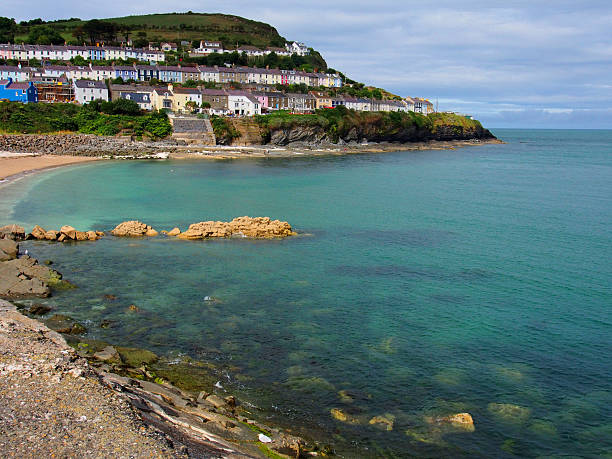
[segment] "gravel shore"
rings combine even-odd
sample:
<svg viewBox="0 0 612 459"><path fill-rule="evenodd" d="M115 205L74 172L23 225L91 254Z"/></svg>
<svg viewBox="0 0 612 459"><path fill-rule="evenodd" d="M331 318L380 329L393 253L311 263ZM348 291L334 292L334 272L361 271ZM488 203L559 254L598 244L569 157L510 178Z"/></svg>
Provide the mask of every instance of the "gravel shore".
<svg viewBox="0 0 612 459"><path fill-rule="evenodd" d="M0 300L0 458L37 458L64 457L97 458L103 457L122 458L142 457L171 458L187 457L179 448L175 449L157 429L149 427L139 420L128 402L118 397L108 388L104 387L84 359L78 357L60 335L50 330L38 322L21 315L11 303Z"/></svg>

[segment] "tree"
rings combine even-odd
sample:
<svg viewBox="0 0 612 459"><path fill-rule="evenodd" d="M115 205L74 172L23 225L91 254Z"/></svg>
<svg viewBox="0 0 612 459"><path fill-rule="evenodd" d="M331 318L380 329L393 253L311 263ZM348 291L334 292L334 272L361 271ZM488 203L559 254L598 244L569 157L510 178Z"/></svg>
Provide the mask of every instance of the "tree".
<svg viewBox="0 0 612 459"><path fill-rule="evenodd" d="M71 58L70 61L72 63L75 65L79 66L83 66L87 64L87 60L81 56L79 55L78 55Z"/></svg>
<svg viewBox="0 0 612 459"><path fill-rule="evenodd" d="M28 35L27 42L31 44L54 45L63 44L65 40L57 31L50 26L39 26L31 29Z"/></svg>
<svg viewBox="0 0 612 459"><path fill-rule="evenodd" d="M198 108L198 104L194 101L188 101L185 105L187 109L188 109L193 113L195 113L196 112Z"/></svg>
<svg viewBox="0 0 612 459"><path fill-rule="evenodd" d="M15 20L5 17L0 17L0 43L5 43L14 42L14 37L17 27Z"/></svg>

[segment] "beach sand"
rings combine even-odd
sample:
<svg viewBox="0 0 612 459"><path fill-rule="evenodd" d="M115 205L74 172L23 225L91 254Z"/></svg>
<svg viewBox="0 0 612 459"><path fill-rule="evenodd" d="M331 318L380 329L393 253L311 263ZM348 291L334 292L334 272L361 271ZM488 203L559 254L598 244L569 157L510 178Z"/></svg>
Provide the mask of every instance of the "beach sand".
<svg viewBox="0 0 612 459"><path fill-rule="evenodd" d="M20 154L16 153L8 153L0 152L0 181L14 175L32 171L88 161L98 160L101 159L97 157L79 156L45 155Z"/></svg>

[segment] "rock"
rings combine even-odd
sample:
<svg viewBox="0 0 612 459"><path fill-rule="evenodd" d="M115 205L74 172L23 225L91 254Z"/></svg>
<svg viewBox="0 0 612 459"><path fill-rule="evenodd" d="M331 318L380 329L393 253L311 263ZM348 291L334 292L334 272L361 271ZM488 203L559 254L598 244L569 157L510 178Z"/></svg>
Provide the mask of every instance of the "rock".
<svg viewBox="0 0 612 459"><path fill-rule="evenodd" d="M112 294L105 294L103 297L104 299L109 301L113 301L117 300L117 296Z"/></svg>
<svg viewBox="0 0 612 459"><path fill-rule="evenodd" d="M35 315L44 315L51 311L53 309L52 308L46 305L38 303L32 305L29 309L29 313Z"/></svg>
<svg viewBox="0 0 612 459"><path fill-rule="evenodd" d="M88 240L93 241L94 241L100 238L99 237L95 231L88 231L86 232Z"/></svg>
<svg viewBox="0 0 612 459"><path fill-rule="evenodd" d="M339 421L351 424L359 424L359 420L353 416L345 412L344 410L336 408L332 408L330 411L331 416L335 419Z"/></svg>
<svg viewBox="0 0 612 459"><path fill-rule="evenodd" d="M144 349L123 347L117 347L117 350L123 362L130 367L137 368L143 365L150 365L158 360L158 356L154 353L150 351Z"/></svg>
<svg viewBox="0 0 612 459"><path fill-rule="evenodd" d="M505 421L516 423L523 423L530 417L531 411L529 408L523 407L518 405L502 403L490 403L487 407L490 412L499 418Z"/></svg>
<svg viewBox="0 0 612 459"><path fill-rule="evenodd" d="M95 231L96 235L99 237L101 237L105 235L105 233L101 231Z"/></svg>
<svg viewBox="0 0 612 459"><path fill-rule="evenodd" d="M50 276L49 271L55 273L55 271L49 269L38 265L36 260L28 256L14 259L0 263L0 296L7 298L18 298L35 296L40 297L46 297L50 295L51 291L49 286L44 279ZM38 278L38 276L43 277L43 279Z"/></svg>
<svg viewBox="0 0 612 459"><path fill-rule="evenodd" d="M10 239L16 241L25 240L26 236L24 228L14 224L8 225L0 228L0 239Z"/></svg>
<svg viewBox="0 0 612 459"><path fill-rule="evenodd" d="M166 236L175 237L182 233L178 227L176 227L166 233L168 235Z"/></svg>
<svg viewBox="0 0 612 459"><path fill-rule="evenodd" d="M65 236L65 238L72 240L76 240L76 229L71 226L66 225L61 227L60 232L61 234Z"/></svg>
<svg viewBox="0 0 612 459"><path fill-rule="evenodd" d="M121 223L114 229L110 232L115 236L120 237L141 237L150 235L155 237L158 233L149 226L141 222L137 221L127 221Z"/></svg>
<svg viewBox="0 0 612 459"><path fill-rule="evenodd" d="M197 402L201 403L202 402L206 400L206 398L211 394L209 393L204 391L200 391L197 398Z"/></svg>
<svg viewBox="0 0 612 459"><path fill-rule="evenodd" d="M133 304L129 306L128 309L129 312L138 312L141 310L135 305Z"/></svg>
<svg viewBox="0 0 612 459"><path fill-rule="evenodd" d="M97 352L93 355L96 359L104 362L115 363L121 363L121 359L119 354L115 348L111 346L107 346L101 351Z"/></svg>
<svg viewBox="0 0 612 459"><path fill-rule="evenodd" d="M212 221L208 221L191 224L186 232L178 234L178 237L182 239L188 239L225 238L233 236L256 238L278 238L290 236L297 234L292 229L288 222L282 222L278 220L272 220L268 217L259 217L253 218L244 216L236 218L230 222Z"/></svg>
<svg viewBox="0 0 612 459"><path fill-rule="evenodd" d="M78 241L82 241L89 240L89 237L87 233L85 232L79 231L75 231L75 237L74 239Z"/></svg>
<svg viewBox="0 0 612 459"><path fill-rule="evenodd" d="M377 426L382 428L388 431L392 431L394 426L395 416L389 413L385 413L384 415L380 416L376 416L370 419L369 424Z"/></svg>
<svg viewBox="0 0 612 459"><path fill-rule="evenodd" d="M45 239L47 240L56 241L60 233L58 231L52 230L50 230L45 233Z"/></svg>
<svg viewBox="0 0 612 459"><path fill-rule="evenodd" d="M70 317L62 314L55 314L45 321L46 325L53 330L59 333L74 335L84 334L87 330L85 327Z"/></svg>
<svg viewBox="0 0 612 459"><path fill-rule="evenodd" d="M227 404L225 400L218 396L213 394L207 397L206 400L208 402L217 408L226 408Z"/></svg>
<svg viewBox="0 0 612 459"><path fill-rule="evenodd" d="M31 237L38 240L44 240L46 236L46 230L37 225L36 225L30 234Z"/></svg>
<svg viewBox="0 0 612 459"><path fill-rule="evenodd" d="M108 320L104 319L106 320L102 320L100 324L100 327L104 329L107 329L112 327L114 323L114 321Z"/></svg>
<svg viewBox="0 0 612 459"><path fill-rule="evenodd" d="M60 234L57 239L58 242L64 242L66 240L70 240L65 236L67 235L61 234Z"/></svg>
<svg viewBox="0 0 612 459"><path fill-rule="evenodd" d="M0 239L0 262L4 261L8 261L17 258L19 247L17 243L12 240L8 239Z"/></svg>
<svg viewBox="0 0 612 459"><path fill-rule="evenodd" d="M443 424L450 425L457 428L471 432L475 430L474 423L472 416L468 413L457 413L459 414L448 415L450 416L431 418L433 417L426 417L426 421L430 424Z"/></svg>
<svg viewBox="0 0 612 459"><path fill-rule="evenodd" d="M236 407L236 400L234 396L229 396L224 398L225 401L229 407L234 408Z"/></svg>

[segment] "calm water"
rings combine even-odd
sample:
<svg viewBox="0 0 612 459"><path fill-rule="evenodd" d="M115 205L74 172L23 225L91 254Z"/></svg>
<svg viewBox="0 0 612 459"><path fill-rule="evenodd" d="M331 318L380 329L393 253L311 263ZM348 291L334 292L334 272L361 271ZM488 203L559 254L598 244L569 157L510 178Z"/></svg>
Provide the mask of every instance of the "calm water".
<svg viewBox="0 0 612 459"><path fill-rule="evenodd" d="M149 348L161 354L181 353L222 366L222 384L261 410L260 414L331 441L346 456L566 456L599 457L612 452L612 131L534 131L500 130L495 133L509 143L448 151L407 152L340 157L210 162L111 162L50 171L0 189L2 220L55 229L66 223L80 228L108 230L125 219L141 219L158 229L185 228L191 222L247 215L287 219L303 236L281 241L234 240L194 242L165 239L120 240L109 237L95 243L67 245L27 242L33 256L54 259L56 268L81 288L54 296L48 302L88 324L89 337ZM471 433L431 428L423 417L463 412L471 412L477 429ZM396 417L392 432L366 424L371 417L387 413ZM367 425L349 425L331 419L330 408L341 408ZM337 393L348 389L357 396L350 404ZM115 320L114 328L99 328L102 319ZM132 302L142 309L139 314L125 312ZM118 295L118 302L104 301L103 294Z"/></svg>

